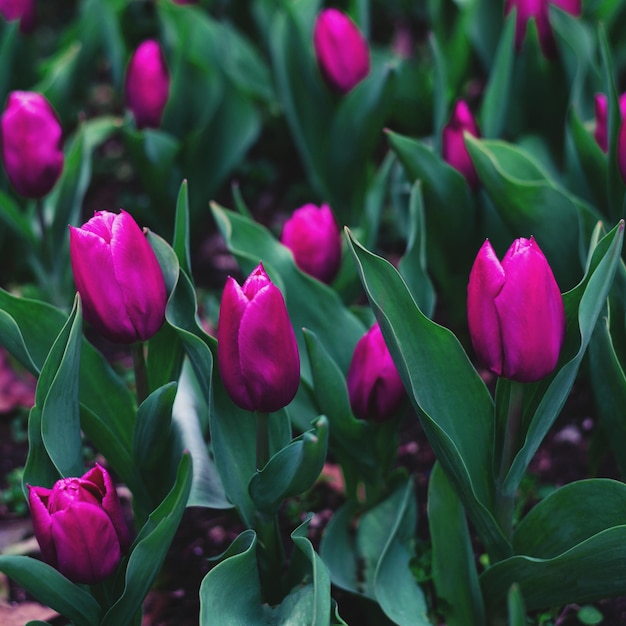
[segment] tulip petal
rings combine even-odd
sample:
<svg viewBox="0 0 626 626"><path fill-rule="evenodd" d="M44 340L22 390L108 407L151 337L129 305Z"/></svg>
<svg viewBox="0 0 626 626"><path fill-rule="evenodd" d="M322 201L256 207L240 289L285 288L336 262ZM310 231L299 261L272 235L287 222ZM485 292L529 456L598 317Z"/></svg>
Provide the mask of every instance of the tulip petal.
<svg viewBox="0 0 626 626"><path fill-rule="evenodd" d="M295 336L281 292L273 283L269 283L258 292L243 313L238 334L239 353L241 372L247 388L247 392L255 409L264 412L276 411L290 402L296 394L299 383L300 373L299 355Z"/></svg>
<svg viewBox="0 0 626 626"><path fill-rule="evenodd" d="M121 289L114 277L115 273L110 247L104 239L92 232L70 226L70 247L72 267L76 287L83 301L85 319L101 332L110 338L121 341L135 341L135 329L125 314L125 303ZM104 276L107 280L98 280L97 276Z"/></svg>
<svg viewBox="0 0 626 626"><path fill-rule="evenodd" d="M551 372L557 363L564 337L565 317L562 297L548 262L535 241L521 238L515 241L501 262L507 277L504 286L494 301L501 323L502 342L504 351L504 376L522 382L533 382L542 378Z"/></svg>
<svg viewBox="0 0 626 626"><path fill-rule="evenodd" d="M136 339L145 340L151 337L163 324L167 295L162 272L154 251L140 228L130 214L122 210L112 223L111 254L115 279L120 288L127 317L134 329Z"/></svg>
<svg viewBox="0 0 626 626"><path fill-rule="evenodd" d="M249 299L243 292L241 287L234 278L228 277L222 295L217 333L218 343L218 364L221 378L229 395L238 406L250 411L254 411L254 406L244 382L240 360L239 329L243 315L249 303Z"/></svg>
<svg viewBox="0 0 626 626"><path fill-rule="evenodd" d="M504 270L490 243L487 239L481 248L471 269L468 286L468 297L467 301L469 329L475 351L480 361L493 372L498 375L502 374L503 363L502 340L499 316L495 304L495 299L501 291L505 283L505 275Z"/></svg>
<svg viewBox="0 0 626 626"><path fill-rule="evenodd" d="M558 7L564 11L574 16L578 16L581 14L582 4L581 0L550 0L552 4Z"/></svg>
<svg viewBox="0 0 626 626"><path fill-rule="evenodd" d="M120 561L121 552L117 535L111 521L105 512L95 505L80 503L51 515L51 533L57 552L59 571L75 583L96 584L111 575Z"/></svg>
<svg viewBox="0 0 626 626"><path fill-rule="evenodd" d="M51 523L51 517L47 507L48 499L52 490L42 487L27 485L28 489L28 497L34 533L40 547L43 559L53 567L57 567L57 558L56 551L52 537Z"/></svg>

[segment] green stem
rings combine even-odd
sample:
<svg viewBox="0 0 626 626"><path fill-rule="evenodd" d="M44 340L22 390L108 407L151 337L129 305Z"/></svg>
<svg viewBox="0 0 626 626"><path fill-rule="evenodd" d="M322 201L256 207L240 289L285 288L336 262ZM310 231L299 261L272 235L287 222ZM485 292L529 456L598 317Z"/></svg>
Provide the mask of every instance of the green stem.
<svg viewBox="0 0 626 626"><path fill-rule="evenodd" d="M135 378L135 382L138 406L146 399L149 394L149 388L147 370L143 342L136 342L132 347L133 361Z"/></svg>
<svg viewBox="0 0 626 626"><path fill-rule="evenodd" d="M269 414L264 412L256 411L256 462L257 470L261 470L266 465L269 460L270 456L269 418Z"/></svg>
<svg viewBox="0 0 626 626"><path fill-rule="evenodd" d="M506 537L510 539L512 535L515 494L505 490L504 485L507 475L520 446L520 437L523 408L524 384L511 380L509 391L509 400L507 412L507 419L500 468L498 477L496 499L496 513L499 524Z"/></svg>

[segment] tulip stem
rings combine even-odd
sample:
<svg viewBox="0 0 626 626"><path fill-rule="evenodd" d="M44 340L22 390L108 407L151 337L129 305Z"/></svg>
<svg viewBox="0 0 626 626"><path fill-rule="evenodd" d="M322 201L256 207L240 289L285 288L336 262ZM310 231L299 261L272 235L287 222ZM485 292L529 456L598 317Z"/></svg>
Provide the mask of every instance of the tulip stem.
<svg viewBox="0 0 626 626"><path fill-rule="evenodd" d="M509 396L506 427L504 437L502 454L497 487L497 494L496 511L499 524L506 537L510 539L512 532L515 494L511 494L504 487L505 480L515 457L519 449L522 414L523 410L524 384L514 381L510 381Z"/></svg>
<svg viewBox="0 0 626 626"><path fill-rule="evenodd" d="M149 393L148 377L143 342L136 342L132 347L133 361L135 378L135 382L137 398L137 404L140 405L147 397Z"/></svg>
<svg viewBox="0 0 626 626"><path fill-rule="evenodd" d="M265 412L256 411L256 460L257 470L261 470L265 466L269 459L270 455L269 418L269 414Z"/></svg>

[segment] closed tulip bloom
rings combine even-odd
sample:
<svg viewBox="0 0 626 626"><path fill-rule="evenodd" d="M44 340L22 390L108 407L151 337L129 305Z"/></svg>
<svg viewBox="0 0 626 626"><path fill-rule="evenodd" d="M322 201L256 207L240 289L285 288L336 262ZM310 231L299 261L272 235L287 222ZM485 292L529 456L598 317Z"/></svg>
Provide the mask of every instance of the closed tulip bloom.
<svg viewBox="0 0 626 626"><path fill-rule="evenodd" d="M129 343L147 340L158 331L163 322L167 296L164 278L156 256L144 234L131 215L122 210L119 214L104 211L98 212L80 228L70 227L70 254L75 283L83 304L84 316L102 335L114 342Z"/></svg>
<svg viewBox="0 0 626 626"><path fill-rule="evenodd" d="M489 241L485 241L476 258L469 277L467 306L469 331L475 351L480 361L496 375L520 382L534 382L551 373L556 366L565 335L565 313L561 294L549 264L533 237L515 240L500 263Z"/></svg>
<svg viewBox="0 0 626 626"><path fill-rule="evenodd" d="M35 536L40 546L43 559L74 583L93 584L101 582L113 573L119 564L121 556L129 544L129 532L123 517L121 506L111 477L103 467L98 464L80 478L65 478L57 481L51 489L28 485L28 496Z"/></svg>
<svg viewBox="0 0 626 626"><path fill-rule="evenodd" d="M347 383L351 407L355 416L360 419L380 422L388 420L394 416L400 407L405 397L405 392L401 379L384 340L379 325L375 324L361 337L355 348L347 377Z"/></svg>
<svg viewBox="0 0 626 626"><path fill-rule="evenodd" d="M342 244L339 230L331 209L326 203L319 207L313 204L307 204L295 210L291 218L286 221L282 231L281 242L292 251L297 266L304 272L325 283L330 283L337 273L340 265Z"/></svg>
<svg viewBox="0 0 626 626"><path fill-rule="evenodd" d="M222 296L217 330L219 370L226 390L235 404L246 410L267 413L275 411L287 405L294 397L298 388L300 376L300 363L297 343L282 294L269 278L261 263L240 286L233 277L228 277Z"/></svg>
<svg viewBox="0 0 626 626"><path fill-rule="evenodd" d="M604 152L608 152L608 104L606 95L602 93L597 93L594 100L595 106L595 122L594 137L599 146ZM619 101L620 113L623 120L626 116L626 92L620 96Z"/></svg>
<svg viewBox="0 0 626 626"><path fill-rule="evenodd" d="M369 46L365 38L355 23L345 14L337 9L329 8L321 11L316 19L313 36L315 54L322 74L330 88L342 94L346 94L365 78L369 74L370 64Z"/></svg>
<svg viewBox="0 0 626 626"><path fill-rule="evenodd" d="M125 82L126 102L134 117L138 128L160 128L161 118L169 97L170 79L164 55L158 42L154 40L146 40L138 46L131 58L128 65Z"/></svg>
<svg viewBox="0 0 626 626"><path fill-rule="evenodd" d="M556 53L556 45L551 25L549 19L549 5L553 4L571 15L579 16L581 12L581 0L506 0L505 7L506 16L516 7L515 44L517 51L521 50L529 20L534 19L537 29L541 48L545 58L553 58Z"/></svg>
<svg viewBox="0 0 626 626"><path fill-rule="evenodd" d="M6 107L0 119L2 151L2 156L6 172L11 183L19 194L28 198L40 198L49 193L62 173L64 162L62 130L59 120L54 110L44 96L37 92L14 91L9 94Z"/></svg>
<svg viewBox="0 0 626 626"><path fill-rule="evenodd" d="M476 137L480 137L480 132L468 105L465 101L461 100L456 103L450 120L443 130L442 141L442 156L445 161L464 175L472 189L476 189L479 184L479 179L464 140L464 131Z"/></svg>
<svg viewBox="0 0 626 626"><path fill-rule="evenodd" d="M20 32L27 34L33 31L36 24L36 11L35 0L0 0L0 14L8 21L20 20Z"/></svg>

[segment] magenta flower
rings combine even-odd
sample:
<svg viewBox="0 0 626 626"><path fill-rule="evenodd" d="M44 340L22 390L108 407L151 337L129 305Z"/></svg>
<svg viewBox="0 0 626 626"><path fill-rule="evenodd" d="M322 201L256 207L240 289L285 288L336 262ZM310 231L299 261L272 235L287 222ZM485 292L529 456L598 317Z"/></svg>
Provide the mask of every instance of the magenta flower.
<svg viewBox="0 0 626 626"><path fill-rule="evenodd" d="M154 40L146 40L139 45L132 56L127 67L125 86L127 105L132 112L138 128L156 128L160 127L162 115L169 97L170 79L164 55L158 42Z"/></svg>
<svg viewBox="0 0 626 626"><path fill-rule="evenodd" d="M113 573L118 565L122 554L129 544L129 532L123 517L121 506L111 477L103 467L98 464L80 478L65 478L56 482L52 489L28 485L29 501L35 536L40 546L43 559L73 582L87 584L95 584L102 581Z"/></svg>
<svg viewBox="0 0 626 626"><path fill-rule="evenodd" d="M0 0L0 13L6 21L20 20L20 32L27 34L33 31L36 25L36 5L35 0Z"/></svg>
<svg viewBox="0 0 626 626"><path fill-rule="evenodd" d="M80 228L70 227L70 254L75 283L82 300L85 318L103 335L113 342L130 343L147 340L158 331L163 322L167 296L163 274L155 254L143 233L131 215L122 210L119 214L104 211L98 212Z"/></svg>
<svg viewBox="0 0 626 626"><path fill-rule="evenodd" d="M40 198L49 193L56 183L62 172L64 163L62 129L56 113L43 95L35 92L13 91L9 95L0 123L1 129L2 157L9 180L19 194L28 198Z"/></svg>
<svg viewBox="0 0 626 626"><path fill-rule="evenodd" d="M480 361L496 375L522 382L534 382L549 374L556 366L565 335L565 315L562 297L550 266L533 237L515 240L500 263L489 241L485 241L476 258L469 277L467 305L469 330L473 346Z"/></svg>
<svg viewBox="0 0 626 626"><path fill-rule="evenodd" d="M240 286L233 277L228 278L223 292L218 323L218 366L224 385L234 403L248 411L273 412L287 405L294 397L298 389L300 376L300 361L296 339L281 292L270 280L261 263Z"/></svg>
<svg viewBox="0 0 626 626"><path fill-rule="evenodd" d="M521 49L529 20L534 18L542 51L546 58L553 58L556 53L556 45L551 25L549 19L549 3L553 4L571 15L579 16L581 12L581 0L505 0L505 15L509 14L513 8L517 9L515 31L515 44L517 51Z"/></svg>
<svg viewBox="0 0 626 626"><path fill-rule="evenodd" d="M460 99L455 106L450 121L443 129L442 140L442 156L445 161L464 175L472 189L476 189L479 184L479 179L464 140L464 131L476 137L480 137L480 132L473 116L466 102Z"/></svg>
<svg viewBox="0 0 626 626"><path fill-rule="evenodd" d="M291 218L286 221L282 231L281 242L292 251L297 266L304 272L325 283L330 283L337 273L341 262L341 252L342 246L341 235L331 209L326 203L319 207L313 204L307 204L295 210Z"/></svg>
<svg viewBox="0 0 626 626"><path fill-rule="evenodd" d="M361 419L380 422L388 420L394 416L400 407L405 396L404 388L398 372L383 338L379 325L375 323L361 338L355 348L347 377L347 383L351 407L355 416Z"/></svg>
<svg viewBox="0 0 626 626"><path fill-rule="evenodd" d="M345 14L336 9L329 8L321 11L317 17L314 27L313 38L315 53L320 70L329 87L341 94L345 94L352 89L368 75L370 67L370 60L368 43L356 24Z"/></svg>
<svg viewBox="0 0 626 626"><path fill-rule="evenodd" d="M596 123L594 133L594 137L599 146L604 152L608 152L608 104L606 95L601 93L595 94L595 119ZM619 106L622 119L626 118L626 92L619 97Z"/></svg>

